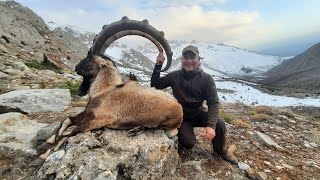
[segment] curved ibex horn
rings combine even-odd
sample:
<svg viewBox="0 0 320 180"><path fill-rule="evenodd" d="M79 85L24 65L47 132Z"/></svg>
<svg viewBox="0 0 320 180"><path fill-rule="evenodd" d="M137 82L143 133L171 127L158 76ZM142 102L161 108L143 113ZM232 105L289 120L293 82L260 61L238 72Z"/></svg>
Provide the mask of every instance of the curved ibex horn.
<svg viewBox="0 0 320 180"><path fill-rule="evenodd" d="M115 22L108 25L104 25L102 31L96 35L93 41L93 44L90 50L92 55L98 55L102 54L111 43L120 38L129 35L138 35L146 38L153 42L157 47L160 53L162 52L162 48L165 50L167 58L167 63L165 67L160 71L164 71L168 70L171 65L173 53L167 41L164 37L164 33L157 30L149 24L147 20L139 21L134 20L130 20L125 16L119 21Z"/></svg>

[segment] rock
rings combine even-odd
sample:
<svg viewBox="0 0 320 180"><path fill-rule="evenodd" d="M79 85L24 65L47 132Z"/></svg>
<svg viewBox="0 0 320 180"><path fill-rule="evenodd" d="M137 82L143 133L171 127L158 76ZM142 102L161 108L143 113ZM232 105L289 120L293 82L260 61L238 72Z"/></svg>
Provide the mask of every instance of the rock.
<svg viewBox="0 0 320 180"><path fill-rule="evenodd" d="M8 68L10 69L6 69L2 71L12 76L23 76L26 74L20 70L16 69L14 69Z"/></svg>
<svg viewBox="0 0 320 180"><path fill-rule="evenodd" d="M9 76L9 75L0 71L0 79L8 78Z"/></svg>
<svg viewBox="0 0 320 180"><path fill-rule="evenodd" d="M29 67L24 64L25 63L19 62L15 62L12 64L12 68L13 67L16 69L23 71L29 71L30 70Z"/></svg>
<svg viewBox="0 0 320 180"><path fill-rule="evenodd" d="M57 151L48 156L46 160L47 163L51 163L59 160L65 155L65 151L64 150L61 150Z"/></svg>
<svg viewBox="0 0 320 180"><path fill-rule="evenodd" d="M311 148L311 146L308 141L304 141L304 146L308 148Z"/></svg>
<svg viewBox="0 0 320 180"><path fill-rule="evenodd" d="M236 149L236 145L234 144L230 145L228 148L228 152L230 153L234 153Z"/></svg>
<svg viewBox="0 0 320 180"><path fill-rule="evenodd" d="M12 112L19 112L23 114L27 114L27 112L25 112L18 108L14 106L6 106L0 105L0 114L2 114Z"/></svg>
<svg viewBox="0 0 320 180"><path fill-rule="evenodd" d="M250 179L255 179L253 180L258 179L258 175L257 174L253 168L249 168L245 170L245 174L247 178L248 177Z"/></svg>
<svg viewBox="0 0 320 180"><path fill-rule="evenodd" d="M311 143L313 142L309 143L310 146L314 148L317 148L319 146L315 143Z"/></svg>
<svg viewBox="0 0 320 180"><path fill-rule="evenodd" d="M68 73L64 73L63 76L64 78L73 80L82 81L83 77L82 79L82 76L78 75L75 75Z"/></svg>
<svg viewBox="0 0 320 180"><path fill-rule="evenodd" d="M238 165L239 168L243 170L246 170L250 168L251 167L247 164L243 162L239 162Z"/></svg>
<svg viewBox="0 0 320 180"><path fill-rule="evenodd" d="M279 145L275 142L267 135L258 131L255 131L253 135L253 139L255 139L261 143L271 147L275 147L277 149L282 149L280 145Z"/></svg>
<svg viewBox="0 0 320 180"><path fill-rule="evenodd" d="M16 107L27 113L40 112L61 112L67 108L71 101L71 92L67 89L32 89L28 90L22 90L12 91L8 93L2 94L0 96L0 105L5 106Z"/></svg>
<svg viewBox="0 0 320 180"><path fill-rule="evenodd" d="M190 173L194 180L195 179L208 179L210 178L206 175L201 166L202 166L203 160L192 160L180 164L179 167L180 169L184 169L186 171ZM214 176L217 174L215 174L212 172L211 171L210 176ZM218 173L223 173L221 172L220 172Z"/></svg>
<svg viewBox="0 0 320 180"><path fill-rule="evenodd" d="M287 169L292 170L294 169L294 167L290 165L283 163L282 162L282 166Z"/></svg>
<svg viewBox="0 0 320 180"><path fill-rule="evenodd" d="M30 89L30 86L14 86L10 88L13 90L23 90Z"/></svg>
<svg viewBox="0 0 320 180"><path fill-rule="evenodd" d="M269 177L263 172L259 172L257 173L259 178L257 179L265 180Z"/></svg>
<svg viewBox="0 0 320 180"><path fill-rule="evenodd" d="M32 140L36 135L38 131L43 127L47 125L47 124L40 123L34 122L30 120L24 115L20 113L13 112L13 113L0 114L0 158L8 158L13 160L13 161L18 163L26 160L27 159L32 158L37 154L32 144Z"/></svg>
<svg viewBox="0 0 320 180"><path fill-rule="evenodd" d="M35 146L37 146L41 144L54 134L59 128L61 123L60 122L56 122L46 126L39 130L35 137L33 141L34 141Z"/></svg>
<svg viewBox="0 0 320 180"><path fill-rule="evenodd" d="M38 178L43 178L45 179L54 174L56 179L66 179L70 178L89 179L161 179L164 177L174 176L179 159L179 156L172 140L167 137L162 130L147 130L144 133L134 137L127 137L126 131L105 129L104 131L100 131L81 133L75 136L71 137L67 140L68 144L61 149L65 152L59 151L49 156L37 173Z"/></svg>

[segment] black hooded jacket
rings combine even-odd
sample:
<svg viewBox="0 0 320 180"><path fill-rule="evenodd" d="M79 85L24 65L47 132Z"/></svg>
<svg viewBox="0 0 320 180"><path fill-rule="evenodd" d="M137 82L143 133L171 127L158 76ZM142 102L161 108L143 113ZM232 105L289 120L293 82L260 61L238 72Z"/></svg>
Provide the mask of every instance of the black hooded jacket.
<svg viewBox="0 0 320 180"><path fill-rule="evenodd" d="M171 72L163 77L160 77L160 72L162 65L155 65L151 80L151 87L154 87L158 89L162 89L166 88L170 86L172 88L173 94L177 101L182 105L184 113L184 119L191 119L196 116L199 112L204 110L202 105L205 99L207 101L208 109L208 126L215 129L218 118L219 110L219 101L216 88L215 83L211 75L207 74L200 68L193 72L187 72L183 70L179 70Z"/></svg>

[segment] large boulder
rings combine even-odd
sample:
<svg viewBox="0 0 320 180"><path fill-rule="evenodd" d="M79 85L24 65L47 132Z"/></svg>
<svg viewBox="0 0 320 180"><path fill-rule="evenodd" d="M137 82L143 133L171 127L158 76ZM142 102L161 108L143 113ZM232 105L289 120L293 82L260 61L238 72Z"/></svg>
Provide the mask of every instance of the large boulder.
<svg viewBox="0 0 320 180"><path fill-rule="evenodd" d="M114 130L106 129L93 132L81 133L68 139L68 144L49 156L38 172L38 178L67 179L162 179L174 176L179 160L179 156L173 140L169 139L162 130L149 130L135 137L127 137L127 132L120 130Z"/></svg>
<svg viewBox="0 0 320 180"><path fill-rule="evenodd" d="M39 130L48 125L43 123L38 123L30 120L24 115L20 113L14 112L12 113L0 114L0 159L5 158L10 159L17 163L23 162L30 159L35 157L37 153L33 146L33 139L36 135Z"/></svg>
<svg viewBox="0 0 320 180"><path fill-rule="evenodd" d="M29 89L27 90L19 90L13 91L0 95L0 106L16 107L20 109L24 112L30 113L39 112L62 112L67 108L71 101L71 94L69 89Z"/></svg>

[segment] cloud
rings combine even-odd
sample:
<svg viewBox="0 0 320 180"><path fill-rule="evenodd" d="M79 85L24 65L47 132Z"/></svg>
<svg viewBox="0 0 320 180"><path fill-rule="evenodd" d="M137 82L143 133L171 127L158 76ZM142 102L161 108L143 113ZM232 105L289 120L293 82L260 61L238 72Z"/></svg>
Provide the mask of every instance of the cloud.
<svg viewBox="0 0 320 180"><path fill-rule="evenodd" d="M231 12L216 10L208 11L199 6L181 6L179 7L156 8L137 11L132 8L128 8L124 11L129 18L141 20L147 18L154 27L165 32L166 37L169 39L183 39L207 41L220 42L235 45L240 45L242 40L251 39L253 34L265 34L267 28L264 28L259 24L260 16L258 12Z"/></svg>
<svg viewBox="0 0 320 180"><path fill-rule="evenodd" d="M180 39L221 42L242 47L250 46L256 40L262 40L269 32L265 25L260 25L261 17L258 11L225 11L212 8L215 3L226 3L226 0L188 0L184 1L180 0L174 1L165 0L145 1L129 1L107 0L94 0L89 2L83 0L75 1L72 0L61 3L54 3L47 1L51 6L43 8L38 8L37 13L47 21L52 21L58 24L65 24L77 26L82 29L99 33L103 25L111 23L120 20L123 16L127 16L131 19L141 20L148 19L150 24L156 28L165 32L166 39Z"/></svg>

